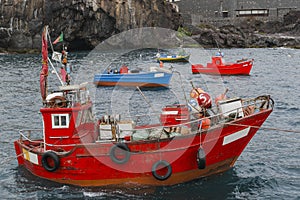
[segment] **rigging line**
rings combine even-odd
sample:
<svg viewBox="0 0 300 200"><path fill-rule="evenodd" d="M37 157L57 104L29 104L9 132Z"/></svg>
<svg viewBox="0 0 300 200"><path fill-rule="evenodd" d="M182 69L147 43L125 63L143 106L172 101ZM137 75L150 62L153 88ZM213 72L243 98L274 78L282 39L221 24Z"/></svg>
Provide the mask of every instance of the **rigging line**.
<svg viewBox="0 0 300 200"><path fill-rule="evenodd" d="M248 127L259 129L269 130L278 131L285 132L296 133L300 133L300 131L296 130L281 129L277 128L267 127L254 126L241 124L231 123L224 123L224 124L237 126Z"/></svg>
<svg viewBox="0 0 300 200"><path fill-rule="evenodd" d="M49 57L48 56L48 60L52 68L61 84L63 86L64 84L62 80L54 66L51 61ZM51 39L48 29L48 26L47 29L47 37L49 41L52 52L54 53L54 50Z"/></svg>
<svg viewBox="0 0 300 200"><path fill-rule="evenodd" d="M145 101L150 107L153 111L155 113L157 113L157 111L153 108L151 104L148 100L146 96L144 95L139 86L136 86L136 87L140 93L143 97Z"/></svg>
<svg viewBox="0 0 300 200"><path fill-rule="evenodd" d="M182 88L184 96L186 103L187 105L188 103L187 97L183 86L182 76L181 78L181 73L179 71L175 70L173 71L176 73L178 73L180 80L181 86L181 90Z"/></svg>
<svg viewBox="0 0 300 200"><path fill-rule="evenodd" d="M16 158L15 156L11 156L6 159L4 159L1 161L1 165L5 164L13 160L16 160L14 159L24 155L26 152L22 152L24 153L21 153L17 155L16 154ZM28 149L28 152L34 149L36 147L31 147L33 148Z"/></svg>
<svg viewBox="0 0 300 200"><path fill-rule="evenodd" d="M47 35L50 45L52 52L54 52L54 50L51 39L49 31L47 31Z"/></svg>
<svg viewBox="0 0 300 200"><path fill-rule="evenodd" d="M64 83L59 75L57 71L53 65L49 57L48 56L48 60L53 70L56 75L62 86L64 85Z"/></svg>

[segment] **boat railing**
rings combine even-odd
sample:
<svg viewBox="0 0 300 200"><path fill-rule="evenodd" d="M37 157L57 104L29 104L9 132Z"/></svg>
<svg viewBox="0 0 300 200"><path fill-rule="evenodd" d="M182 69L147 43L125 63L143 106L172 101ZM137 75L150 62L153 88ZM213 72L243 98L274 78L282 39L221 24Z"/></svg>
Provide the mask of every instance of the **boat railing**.
<svg viewBox="0 0 300 200"><path fill-rule="evenodd" d="M89 102L89 98L84 95L79 95L75 92L72 92L72 91L65 94L61 97L54 97L53 99L49 100L45 100L43 103L44 107L53 108L69 108L74 107L79 104L83 105L88 103Z"/></svg>
<svg viewBox="0 0 300 200"><path fill-rule="evenodd" d="M19 130L20 139L21 141L24 140L24 139L34 143L35 142L40 143L35 140L41 140L39 139L44 138L40 135L44 132L43 131L42 129L25 129L23 130Z"/></svg>
<svg viewBox="0 0 300 200"><path fill-rule="evenodd" d="M274 101L269 97L271 96L260 96L256 98L246 99L241 99L242 105L242 106L229 110L225 112L220 112L210 117L227 118L223 116L228 116L227 119L230 118L232 118L228 120L235 120L238 118L239 118L250 115L264 109L273 108L274 104ZM239 113L243 113L243 115L241 116L240 117ZM251 109L248 112L247 114L247 109ZM218 107L217 110L219 111Z"/></svg>
<svg viewBox="0 0 300 200"><path fill-rule="evenodd" d="M210 114L203 118L208 118L210 121L210 126L206 130L213 128L233 122L238 119L254 114L266 109L273 108L273 102L268 95L252 99L242 99L242 105L233 109L229 110L225 112L220 112L220 110L216 107L207 110ZM181 122L177 124L171 125L167 125L159 124L155 125L129 129L118 130L118 140L122 140L121 132L130 132L129 136L130 135L134 140L155 138L160 139L166 137L171 137L179 135L192 133L204 131L198 126L203 122L200 122L204 119L195 117L187 122ZM250 111L246 110L251 107ZM190 114L193 116L193 113Z"/></svg>

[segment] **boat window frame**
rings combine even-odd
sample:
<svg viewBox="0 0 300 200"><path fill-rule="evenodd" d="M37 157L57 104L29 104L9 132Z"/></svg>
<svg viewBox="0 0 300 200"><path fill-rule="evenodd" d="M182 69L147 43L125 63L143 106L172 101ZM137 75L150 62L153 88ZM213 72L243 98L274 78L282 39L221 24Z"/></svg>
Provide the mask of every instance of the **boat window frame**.
<svg viewBox="0 0 300 200"><path fill-rule="evenodd" d="M52 125L52 129L67 128L69 128L70 120L70 115L68 114L52 114L51 117ZM64 122L65 121L64 125L62 124L63 120L62 119L64 116L65 118ZM56 119L58 119L58 121L57 121ZM56 123L58 122L58 124Z"/></svg>

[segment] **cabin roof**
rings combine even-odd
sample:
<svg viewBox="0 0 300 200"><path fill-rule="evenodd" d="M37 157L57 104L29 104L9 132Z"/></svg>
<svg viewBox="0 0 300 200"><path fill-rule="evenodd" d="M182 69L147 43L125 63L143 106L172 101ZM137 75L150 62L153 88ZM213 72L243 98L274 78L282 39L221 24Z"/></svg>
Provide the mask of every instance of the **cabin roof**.
<svg viewBox="0 0 300 200"><path fill-rule="evenodd" d="M86 88L87 84L88 83L83 83L79 85L71 85L59 86L59 89L62 91L78 90L85 88Z"/></svg>

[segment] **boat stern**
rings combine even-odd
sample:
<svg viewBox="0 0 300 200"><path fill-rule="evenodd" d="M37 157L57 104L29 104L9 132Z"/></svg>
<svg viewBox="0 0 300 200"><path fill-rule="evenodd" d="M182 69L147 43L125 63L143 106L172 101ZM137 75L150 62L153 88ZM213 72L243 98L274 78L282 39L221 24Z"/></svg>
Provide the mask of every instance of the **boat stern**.
<svg viewBox="0 0 300 200"><path fill-rule="evenodd" d="M24 159L22 150L20 140L18 140L14 141L14 143L15 151L17 159L19 165L23 165L24 163Z"/></svg>
<svg viewBox="0 0 300 200"><path fill-rule="evenodd" d="M193 64L191 65L192 71L192 73L194 74L198 74L201 72L199 70L204 68L205 67L201 64Z"/></svg>

